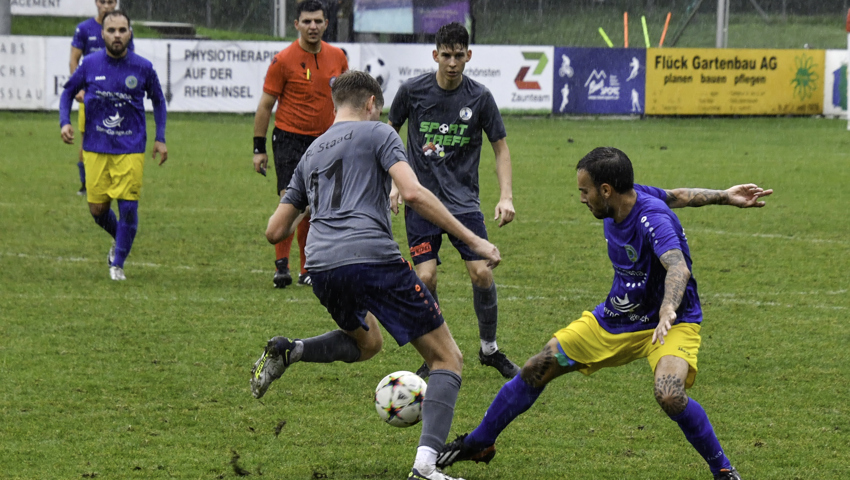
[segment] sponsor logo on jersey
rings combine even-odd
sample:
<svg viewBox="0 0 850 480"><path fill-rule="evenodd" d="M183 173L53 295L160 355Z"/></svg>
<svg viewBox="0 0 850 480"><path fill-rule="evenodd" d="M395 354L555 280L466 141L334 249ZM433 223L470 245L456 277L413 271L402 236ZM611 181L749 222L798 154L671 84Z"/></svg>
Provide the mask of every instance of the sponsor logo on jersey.
<svg viewBox="0 0 850 480"><path fill-rule="evenodd" d="M464 107L459 111L459 116L462 121L469 121L472 117L472 110L468 107Z"/></svg>
<svg viewBox="0 0 850 480"><path fill-rule="evenodd" d="M125 84L128 88L133 89L137 87L138 83L138 81L136 77L132 75L129 76L125 78Z"/></svg>
<svg viewBox="0 0 850 480"><path fill-rule="evenodd" d="M419 132L425 134L425 145L431 143L445 147L456 146L462 147L470 143L471 139L466 133L470 125L461 123L459 124L449 124L426 121L420 122ZM422 153L427 153L424 149Z"/></svg>
<svg viewBox="0 0 850 480"><path fill-rule="evenodd" d="M635 262L637 262L638 258L635 248L630 245L626 244L624 248L630 261Z"/></svg>
<svg viewBox="0 0 850 480"><path fill-rule="evenodd" d="M96 76L95 78L95 82L96 81L106 80L106 76Z"/></svg>
<svg viewBox="0 0 850 480"><path fill-rule="evenodd" d="M109 117L103 120L103 125L108 128L112 129L120 126L124 118L120 116L120 114L116 111L115 115Z"/></svg>
<svg viewBox="0 0 850 480"><path fill-rule="evenodd" d="M627 292L622 298L615 296L609 300L613 307L620 312L625 313L629 313L633 311L639 307L639 303L632 303L629 298Z"/></svg>

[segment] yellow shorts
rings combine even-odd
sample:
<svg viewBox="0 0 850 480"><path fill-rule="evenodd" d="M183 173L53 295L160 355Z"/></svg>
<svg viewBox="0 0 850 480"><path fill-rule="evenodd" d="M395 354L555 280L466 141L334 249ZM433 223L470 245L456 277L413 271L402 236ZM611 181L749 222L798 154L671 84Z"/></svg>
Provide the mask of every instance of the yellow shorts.
<svg viewBox="0 0 850 480"><path fill-rule="evenodd" d="M84 151L83 156L86 178L87 199L89 203L107 203L113 199L128 200L138 200L140 196L145 155L141 153L119 155L115 154L106 154Z"/></svg>
<svg viewBox="0 0 850 480"><path fill-rule="evenodd" d="M701 340L699 333L701 328L699 324L683 323L674 325L665 338L665 342L663 346L658 341L653 345L651 341L654 330L614 334L608 332L602 328L591 312L584 311L580 319L576 320L554 334L565 354L577 363L584 365L578 370L587 376L602 368L620 366L641 358L647 358L654 373L658 361L664 356L673 356L681 358L689 363L689 371L685 387L689 388L693 385L697 371L697 358Z"/></svg>
<svg viewBox="0 0 850 480"><path fill-rule="evenodd" d="M84 103L79 103L78 118L78 128L81 133L85 133L85 107Z"/></svg>

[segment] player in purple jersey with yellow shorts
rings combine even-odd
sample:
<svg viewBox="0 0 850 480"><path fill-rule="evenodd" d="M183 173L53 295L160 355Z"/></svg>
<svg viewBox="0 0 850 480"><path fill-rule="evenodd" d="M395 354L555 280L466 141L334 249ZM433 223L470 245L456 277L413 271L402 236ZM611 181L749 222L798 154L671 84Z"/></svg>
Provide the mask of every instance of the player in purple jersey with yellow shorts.
<svg viewBox="0 0 850 480"><path fill-rule="evenodd" d="M97 16L88 19L80 23L77 27L71 43L71 49L69 66L70 74L74 73L85 56L104 49L105 45L101 32L103 18L106 14L115 10L117 6L117 0L95 0L97 11ZM84 91L80 91L75 98L79 104L78 119L78 127L82 137L85 132L85 120ZM78 168L81 185L78 195L85 195L86 191L85 180L85 173L83 161L83 151L81 146L79 154ZM134 50L132 39L129 44L129 49Z"/></svg>
<svg viewBox="0 0 850 480"><path fill-rule="evenodd" d="M381 87L367 72L349 71L339 76L331 89L336 115L333 125L310 145L296 167L286 191L268 225L266 236L272 244L291 234L298 222L309 212L311 224L306 245L306 265L311 275L313 291L340 328L312 338L292 339L280 336L271 339L252 369L250 383L254 398L261 398L272 383L296 362L320 363L365 361L381 351L384 340L377 324L382 325L400 346L410 342L432 368L427 394L422 407L422 430L413 467L407 478L411 480L452 480L436 468L436 458L448 435L461 382L462 356L432 295L402 256L392 234L389 204L389 195L392 179L409 206L429 220L460 239L493 268L502 260L497 247L462 225L430 191L421 185L407 161L401 139L391 127L378 121L384 103Z"/></svg>
<svg viewBox="0 0 850 480"><path fill-rule="evenodd" d="M740 476L728 460L702 407L685 392L693 385L696 376L702 315L696 282L692 274L690 252L683 228L670 208L714 204L734 205L743 208L765 206L760 198L773 193L753 185L739 185L724 191L695 189L664 190L635 184L632 165L625 153L613 148L596 148L577 164L577 181L581 199L595 217L603 220L609 258L614 268L614 281L606 300L554 334L543 350L525 363L520 374L502 387L479 426L469 434L461 436L442 450L438 458L437 467L445 467L464 460L488 463L495 455L495 439L513 420L531 407L549 382L562 375L576 371L589 375L602 368L619 366L646 357L655 376L654 395L662 410L679 425L686 438L707 463L715 479L740 480Z"/></svg>
<svg viewBox="0 0 850 480"><path fill-rule="evenodd" d="M126 280L123 267L134 240L138 223L138 202L141 190L146 140L146 124L144 106L145 94L153 102L156 133L152 158L161 155L160 166L169 158L165 142L166 106L159 81L151 63L128 49L132 34L129 18L123 12L113 11L104 15L102 33L107 49L90 54L66 83L60 101L60 117L61 137L65 143L73 144L74 132L70 122L70 110L75 94L85 90L84 102L88 109L86 132L82 144L89 207L96 223L113 236L114 242L107 257L110 268L110 277L114 280ZM112 199L118 200L119 220L110 207Z"/></svg>

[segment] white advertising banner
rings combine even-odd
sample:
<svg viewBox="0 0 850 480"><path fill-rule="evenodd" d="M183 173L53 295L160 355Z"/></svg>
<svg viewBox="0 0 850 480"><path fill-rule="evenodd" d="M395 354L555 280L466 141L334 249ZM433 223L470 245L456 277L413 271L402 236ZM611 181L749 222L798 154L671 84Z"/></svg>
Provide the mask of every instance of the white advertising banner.
<svg viewBox="0 0 850 480"><path fill-rule="evenodd" d="M184 112L219 112L248 113L255 112L261 95L265 75L273 57L290 42L250 42L134 39L135 52L152 62L160 81L167 103L167 111ZM46 108L58 110L62 87L69 76L68 61L70 38L48 37L46 88L48 92ZM359 50L359 45L339 44L346 52ZM150 102L146 102L147 108L151 108Z"/></svg>
<svg viewBox="0 0 850 480"><path fill-rule="evenodd" d="M135 52L152 62L160 80L169 111L255 113L261 95L264 78L272 57L287 46L288 42L246 42L150 39L135 39ZM472 45L472 59L466 66L465 75L487 86L491 91L500 110L551 112L553 85L553 63L554 47L540 46L484 46ZM437 65L432 56L433 46L418 44L335 44L346 51L350 68L368 71L382 83L387 110L401 83L417 75L436 72ZM43 61L41 76L29 75L28 85L42 85L39 108L58 110L63 86L69 76L70 37L43 37L43 53L29 56L33 62Z"/></svg>
<svg viewBox="0 0 850 480"><path fill-rule="evenodd" d="M499 108L503 110L530 110L551 111L553 80L552 62L554 47L542 46L486 46L474 45L470 47L472 55L465 68L465 75L487 86L493 94ZM407 80L420 74L436 72L437 66L432 55L435 46L419 44L360 44L360 69L368 72L382 82L387 110L400 85ZM356 63L351 62L352 68L358 68Z"/></svg>
<svg viewBox="0 0 850 480"><path fill-rule="evenodd" d="M12 15L32 16L53 16L80 17L93 16L97 14L97 8L94 0L11 0L11 11Z"/></svg>
<svg viewBox="0 0 850 480"><path fill-rule="evenodd" d="M829 116L836 116L847 117L847 103L848 93L847 82L848 50L826 50L824 89L824 115Z"/></svg>
<svg viewBox="0 0 850 480"><path fill-rule="evenodd" d="M44 57L45 41L43 37L14 36L0 36L0 109L44 109L45 91L43 87L44 69Z"/></svg>

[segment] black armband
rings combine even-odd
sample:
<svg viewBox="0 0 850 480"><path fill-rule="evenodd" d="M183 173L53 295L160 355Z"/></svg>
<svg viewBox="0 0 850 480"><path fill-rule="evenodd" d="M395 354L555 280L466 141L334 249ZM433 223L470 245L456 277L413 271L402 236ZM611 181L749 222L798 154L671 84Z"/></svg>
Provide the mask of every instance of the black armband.
<svg viewBox="0 0 850 480"><path fill-rule="evenodd" d="M266 137L259 137L255 136L253 139L253 154L267 154L266 147Z"/></svg>

